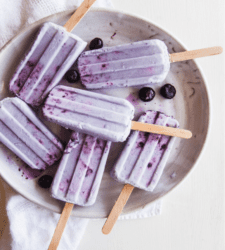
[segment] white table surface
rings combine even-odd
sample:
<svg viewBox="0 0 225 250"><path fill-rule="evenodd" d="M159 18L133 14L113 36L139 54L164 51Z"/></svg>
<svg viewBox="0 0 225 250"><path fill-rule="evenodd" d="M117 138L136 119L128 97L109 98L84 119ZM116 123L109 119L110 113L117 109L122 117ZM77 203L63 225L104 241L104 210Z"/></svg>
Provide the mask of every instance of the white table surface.
<svg viewBox="0 0 225 250"><path fill-rule="evenodd" d="M100 220L90 221L80 245L79 250L95 249L120 250L140 250L150 249L159 250L163 249L172 250L190 250L188 249L220 250L225 248L225 210L224 173L225 161L224 157L225 153L224 141L224 118L223 114L224 110L225 82L225 52L221 55L208 58L197 59L208 81L212 104L212 124L210 136L204 152L200 160L186 180L163 199L163 205L162 214L148 219L118 221L111 233L107 236L102 234L100 230L105 220ZM177 37L190 49L194 49L219 45L225 49L225 4L224 0L150 0L112 0L116 9L133 14L141 16L153 21L166 29ZM0 238L8 224L5 212L4 194L0 191ZM0 190L2 190L2 185L0 181Z"/></svg>

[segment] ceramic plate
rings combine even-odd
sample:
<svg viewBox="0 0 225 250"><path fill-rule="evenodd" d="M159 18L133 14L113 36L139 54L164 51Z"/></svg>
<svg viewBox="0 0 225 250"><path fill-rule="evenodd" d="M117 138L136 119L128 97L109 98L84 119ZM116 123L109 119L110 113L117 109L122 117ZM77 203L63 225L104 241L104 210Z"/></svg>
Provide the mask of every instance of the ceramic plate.
<svg viewBox="0 0 225 250"><path fill-rule="evenodd" d="M179 122L181 128L187 129L192 131L193 137L188 140L177 138L164 172L157 186L153 192L148 192L135 188L128 202L122 213L128 213L139 209L165 195L169 192L183 180L194 166L202 151L207 136L209 124L209 99L207 91L206 83L201 71L195 62L192 60L171 64L170 71L165 81L159 85L153 87L156 93L154 100L148 103L141 102L138 97L138 88L125 88L97 91L108 95L117 96L128 99L135 107L135 119L145 110L154 110L161 111L176 118ZM183 51L187 49L173 36L158 26L147 20L115 11L111 11L102 9L96 9L89 12L73 31L77 35L89 43L93 38L98 37L102 38L105 47L148 39L159 39L164 41L168 47L169 54L171 53ZM0 145L0 161L1 165L0 172L5 181L21 194L28 199L55 212L61 212L63 207L64 203L51 197L48 189L46 190L39 187L37 182L39 178L30 179L23 173L24 163L8 150L4 145ZM72 12L70 11L57 14L41 20L23 31L12 40L1 50L0 57L0 100L10 95L8 88L8 83L15 69L41 24L46 21L50 21L62 25L68 20ZM83 207L75 206L73 210L73 215L79 217L102 218L108 215L123 186L123 185L115 181L110 177L109 172L122 149L124 143L114 143L112 146L96 203L92 206L88 207ZM159 91L160 87L166 83L170 83L174 85L177 91L175 98L170 100L164 98L160 96ZM45 122L50 128L54 132L66 143L69 138L69 132L52 123ZM57 164L45 171L53 176L57 166ZM60 83L76 87L81 88L80 83L76 84L68 84L65 79Z"/></svg>

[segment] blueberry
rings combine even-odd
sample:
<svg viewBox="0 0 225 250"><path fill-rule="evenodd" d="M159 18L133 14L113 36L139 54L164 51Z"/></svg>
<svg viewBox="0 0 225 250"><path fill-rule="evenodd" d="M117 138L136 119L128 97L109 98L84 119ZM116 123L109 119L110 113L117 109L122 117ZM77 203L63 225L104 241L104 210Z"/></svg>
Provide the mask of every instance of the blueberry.
<svg viewBox="0 0 225 250"><path fill-rule="evenodd" d="M75 70L70 70L66 72L65 77L68 82L73 83L77 82L80 78L79 73Z"/></svg>
<svg viewBox="0 0 225 250"><path fill-rule="evenodd" d="M170 84L166 83L168 84L165 84L165 85L161 87L160 92L160 93L164 98L171 99L175 96L176 92L176 90L174 86Z"/></svg>
<svg viewBox="0 0 225 250"><path fill-rule="evenodd" d="M155 96L155 92L152 88L148 87L143 87L143 88L139 90L139 97L142 101L147 102L152 101Z"/></svg>
<svg viewBox="0 0 225 250"><path fill-rule="evenodd" d="M43 175L43 176L39 178L38 183L41 188L46 188L44 189L50 188L51 184L53 180L53 177L48 175Z"/></svg>
<svg viewBox="0 0 225 250"><path fill-rule="evenodd" d="M90 43L89 47L90 49L91 50L98 49L103 47L103 43L102 39L98 38L94 38Z"/></svg>

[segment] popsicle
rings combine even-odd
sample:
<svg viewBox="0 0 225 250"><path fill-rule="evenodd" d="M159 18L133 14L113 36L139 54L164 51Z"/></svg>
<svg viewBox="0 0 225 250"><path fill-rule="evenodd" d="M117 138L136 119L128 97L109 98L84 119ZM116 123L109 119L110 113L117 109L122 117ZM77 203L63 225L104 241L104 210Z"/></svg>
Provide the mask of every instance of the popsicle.
<svg viewBox="0 0 225 250"><path fill-rule="evenodd" d="M65 150L57 171L52 184L51 193L54 198L67 202L64 209L52 240L50 246L52 246L58 241L66 224L65 216L68 219L74 204L82 206L90 206L95 202L99 189L105 167L111 144L111 142L102 140L91 136L75 132L73 132L69 142Z"/></svg>
<svg viewBox="0 0 225 250"><path fill-rule="evenodd" d="M51 91L44 104L43 109L43 113L46 118L64 127L107 140L114 141L122 141L126 139L130 132L130 122L133 117L134 109L132 105L127 101L123 99L92 92L80 89L59 85Z"/></svg>
<svg viewBox="0 0 225 250"><path fill-rule="evenodd" d="M134 108L132 104L126 100L119 98L92 92L80 89L58 85L51 91L42 108L44 117L48 120L67 128L91 135L106 140L116 142L121 141L125 141L129 134L131 129L145 131L155 133L161 133L169 135L174 135L186 138L191 138L191 131L183 130L177 128L173 128L151 124L147 124L145 123L132 121L134 112Z"/></svg>
<svg viewBox="0 0 225 250"><path fill-rule="evenodd" d="M78 66L82 84L88 89L115 88L121 87L142 86L161 83L166 77L170 68L170 63L180 61L222 53L222 47L215 47L204 49L171 54L168 53L167 47L163 41L156 39L152 40L147 40L111 47L107 47L95 50L86 51L81 54L78 60Z"/></svg>
<svg viewBox="0 0 225 250"><path fill-rule="evenodd" d="M65 150L59 166L55 175L51 189L52 196L57 199L67 202L82 206L88 206L93 205L96 199L99 188L104 170L105 166L111 143L111 142L102 140L95 137L75 132L73 132L70 140Z"/></svg>
<svg viewBox="0 0 225 250"><path fill-rule="evenodd" d="M120 196L112 210L103 228L103 233L108 234L111 230L128 199L134 187L136 187L148 191L153 191L159 181L165 167L176 137L140 132L138 131L133 131L130 136L122 152L110 173L112 177L118 181L126 184L123 189ZM159 112L153 111L148 111L140 116L139 121L147 123L155 124L177 128L179 126L178 121L171 117Z"/></svg>
<svg viewBox="0 0 225 250"><path fill-rule="evenodd" d="M10 91L30 105L35 106L39 106L43 101L53 87L57 85L67 71L74 63L77 58L84 49L87 43L77 36L73 34L69 33L81 19L95 1L96 0L85 0L77 10L63 27L50 22L44 23L40 29L33 44L19 64L9 84Z"/></svg>
<svg viewBox="0 0 225 250"><path fill-rule="evenodd" d="M7 98L3 99L0 103L0 141L20 158L29 166L34 169L46 169L47 166L51 165L61 157L63 152L63 146L56 136L52 134L48 128L37 118L35 114L27 104L15 96L14 98Z"/></svg>

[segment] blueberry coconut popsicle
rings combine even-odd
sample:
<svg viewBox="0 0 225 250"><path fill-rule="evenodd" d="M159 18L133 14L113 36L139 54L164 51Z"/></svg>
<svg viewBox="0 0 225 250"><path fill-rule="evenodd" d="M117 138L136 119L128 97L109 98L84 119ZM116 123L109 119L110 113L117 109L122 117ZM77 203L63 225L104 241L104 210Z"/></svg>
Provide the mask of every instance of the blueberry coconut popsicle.
<svg viewBox="0 0 225 250"><path fill-rule="evenodd" d="M87 89L116 88L120 87L143 86L161 83L166 77L170 68L170 63L174 62L187 60L222 53L222 47L215 47L171 54L168 53L167 46L163 41L156 39L146 40L110 47L104 47L100 49L82 52L78 60L78 66L82 83Z"/></svg>
<svg viewBox="0 0 225 250"><path fill-rule="evenodd" d="M59 85L53 89L45 101L42 109L44 117L48 120L58 124L66 128L107 140L115 142L121 141L119 142L125 141L129 134L131 129L134 130L138 130L155 133L177 136L185 138L190 138L192 135L190 131L181 129L140 122L132 121L134 113L134 107L130 102L124 99L101 94L89 91L65 86Z"/></svg>
<svg viewBox="0 0 225 250"><path fill-rule="evenodd" d="M96 199L99 188L104 170L105 166L111 143L111 142L99 139L96 137L76 132L73 132L71 136L70 140L65 150L62 158L53 181L51 188L51 193L54 198L67 202L82 206L88 206L93 205Z"/></svg>
<svg viewBox="0 0 225 250"><path fill-rule="evenodd" d="M85 0L63 27L50 22L47 22L42 25L33 44L19 64L9 84L10 91L29 104L33 106L39 106L43 101L53 87L57 85L67 71L74 63L87 44L87 43L77 36L71 33L70 33L76 25L89 9L96 0Z"/></svg>
<svg viewBox="0 0 225 250"><path fill-rule="evenodd" d="M111 142L99 139L95 137L77 132L73 132L66 148L56 173L51 188L51 195L55 198L66 202L65 206L51 242L50 247L54 246L59 243L64 228L72 210L74 204L81 206L89 206L94 204L96 200L105 167L111 144Z"/></svg>
<svg viewBox="0 0 225 250"><path fill-rule="evenodd" d="M20 99L16 97L12 98L7 98L3 99L0 103L0 141L20 158L29 166L34 169L40 169L44 170L48 166L52 165L53 163L61 158L63 151L63 146L56 136L37 118L35 114L27 104Z"/></svg>
<svg viewBox="0 0 225 250"><path fill-rule="evenodd" d="M118 181L126 184L123 189L106 222L102 230L104 234L108 234L111 230L128 199L134 187L135 187L152 192L159 181L165 167L168 159L175 140L175 137L168 136L137 131L133 131L129 137L123 150L110 173L113 178ZM179 125L175 119L160 112L152 111L145 111L147 112L140 116L139 121L154 124L173 127L177 128Z"/></svg>
<svg viewBox="0 0 225 250"><path fill-rule="evenodd" d="M124 141L130 133L130 124L134 114L134 107L126 100L89 91L66 86L58 85L49 94L42 109L44 117L48 120L75 131L88 134L106 140L115 141Z"/></svg>

